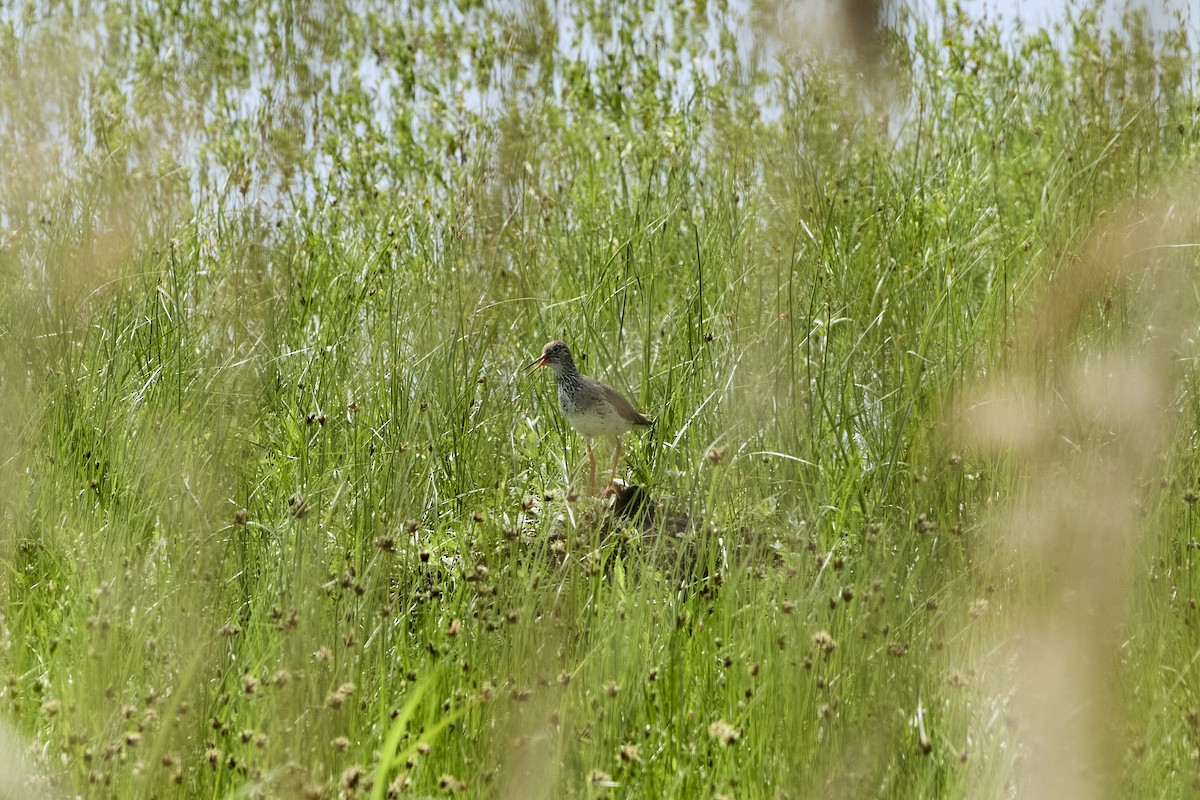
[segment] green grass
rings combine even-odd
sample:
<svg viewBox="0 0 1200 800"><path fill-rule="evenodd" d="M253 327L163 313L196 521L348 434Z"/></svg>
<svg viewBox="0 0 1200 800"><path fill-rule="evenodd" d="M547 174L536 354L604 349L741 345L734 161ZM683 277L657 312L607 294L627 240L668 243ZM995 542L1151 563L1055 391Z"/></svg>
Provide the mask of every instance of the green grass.
<svg viewBox="0 0 1200 800"><path fill-rule="evenodd" d="M1004 42L997 25L952 14L940 34L907 16L885 46L886 65L799 55L719 2L703 13L671 10L671 36L654 34L652 3L582 5L562 28L549 7L326 5L320 17L259 8L271 35L257 38L244 16L112 1L69 23L34 4L0 28L0 119L13 140L0 160L0 558L0 708L16 746L0 745L0 793L75 796L962 797L1034 794L1180 797L1194 790L1198 711L1196 522L1195 247L1200 207L1186 187L1200 147L1195 41L1134 26L1110 37L1084 9L1054 39L1040 30ZM643 527L613 518L602 501L567 494L586 483L586 450L559 414L550 377L519 372L551 337L568 339L586 371L615 384L658 421L652 432L627 438L621 474L649 490L657 512ZM391 87L382 93L355 70L368 52ZM987 416L1010 394L1032 400L988 427ZM728 30L754 31L746 61ZM263 90L259 107L237 99L250 86Z"/></svg>

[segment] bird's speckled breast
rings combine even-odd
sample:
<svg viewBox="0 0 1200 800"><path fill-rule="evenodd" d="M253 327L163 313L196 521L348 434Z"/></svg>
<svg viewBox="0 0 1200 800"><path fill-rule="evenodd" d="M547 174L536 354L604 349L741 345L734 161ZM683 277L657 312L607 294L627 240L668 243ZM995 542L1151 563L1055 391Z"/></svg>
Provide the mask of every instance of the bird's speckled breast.
<svg viewBox="0 0 1200 800"><path fill-rule="evenodd" d="M584 437L615 436L628 431L632 427L605 399L601 393L585 385L564 383L559 385L559 396L560 408L571 426Z"/></svg>

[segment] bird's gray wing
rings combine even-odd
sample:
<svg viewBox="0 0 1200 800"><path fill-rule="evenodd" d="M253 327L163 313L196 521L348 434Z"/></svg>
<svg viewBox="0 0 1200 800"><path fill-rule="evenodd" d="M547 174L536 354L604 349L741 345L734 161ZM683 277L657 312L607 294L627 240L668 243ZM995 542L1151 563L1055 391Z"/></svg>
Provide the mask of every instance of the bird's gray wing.
<svg viewBox="0 0 1200 800"><path fill-rule="evenodd" d="M623 419L634 425L651 425L653 421L635 409L621 393L609 386L602 385L604 396Z"/></svg>

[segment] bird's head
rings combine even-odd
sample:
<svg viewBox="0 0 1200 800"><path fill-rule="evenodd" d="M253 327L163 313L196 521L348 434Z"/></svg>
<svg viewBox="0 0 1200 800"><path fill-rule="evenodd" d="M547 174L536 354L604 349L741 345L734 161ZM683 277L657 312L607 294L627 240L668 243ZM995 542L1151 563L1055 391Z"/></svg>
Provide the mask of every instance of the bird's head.
<svg viewBox="0 0 1200 800"><path fill-rule="evenodd" d="M560 373L564 370L573 368L574 364L570 349L564 341L554 340L547 343L543 348L541 356L526 367L526 369L535 369L550 366L556 373Z"/></svg>

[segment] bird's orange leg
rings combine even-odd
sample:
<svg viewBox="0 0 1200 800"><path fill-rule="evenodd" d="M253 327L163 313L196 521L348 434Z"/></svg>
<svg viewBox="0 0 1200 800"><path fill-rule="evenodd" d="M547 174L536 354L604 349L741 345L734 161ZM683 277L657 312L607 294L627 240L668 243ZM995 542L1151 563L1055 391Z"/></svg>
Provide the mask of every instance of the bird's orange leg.
<svg viewBox="0 0 1200 800"><path fill-rule="evenodd" d="M610 479L607 489L615 489L616 470L617 470L620 457L622 450L619 435L616 439L616 444L614 457L612 467L610 471Z"/></svg>
<svg viewBox="0 0 1200 800"><path fill-rule="evenodd" d="M590 494L595 496L596 482L596 464L594 452L590 443L590 439L585 438L585 444L589 453L590 465Z"/></svg>

